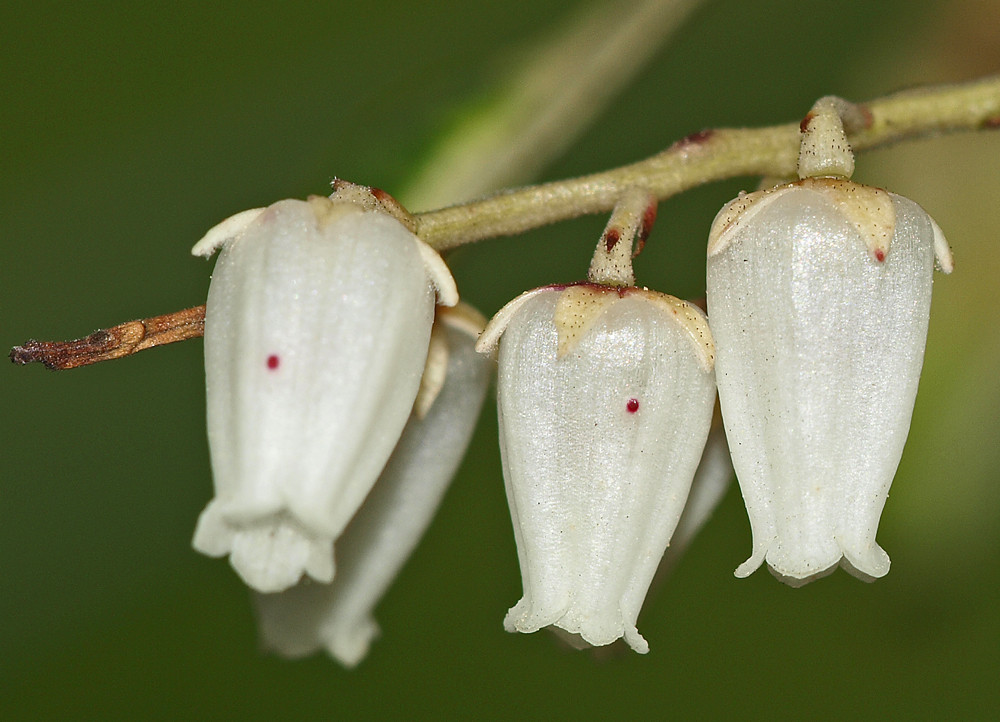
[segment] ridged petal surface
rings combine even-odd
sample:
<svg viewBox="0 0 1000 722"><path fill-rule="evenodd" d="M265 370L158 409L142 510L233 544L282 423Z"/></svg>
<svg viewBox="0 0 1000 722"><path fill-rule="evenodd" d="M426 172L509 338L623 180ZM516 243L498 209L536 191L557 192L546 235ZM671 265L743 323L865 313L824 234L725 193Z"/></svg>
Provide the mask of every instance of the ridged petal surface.
<svg viewBox="0 0 1000 722"><path fill-rule="evenodd" d="M330 585L306 582L278 594L256 594L259 625L264 645L287 657L304 656L324 647L341 663L351 668L363 659L379 629L372 612L421 538L434 515L468 445L488 386L492 361L474 351L475 336L462 329L447 328L448 350L446 380L424 419L412 415L388 463L365 502L337 542L338 575Z"/></svg>
<svg viewBox="0 0 1000 722"><path fill-rule="evenodd" d="M714 398L713 375L704 369L690 332L669 308L635 293L601 306L597 318L560 358L555 316L560 290L530 296L511 318L499 343L498 402L504 470L525 594L504 620L508 631L532 632L550 624L582 637L588 644L606 645L622 637L635 651L648 652L648 646L636 629L636 620L649 584L680 515L708 433Z"/></svg>
<svg viewBox="0 0 1000 722"><path fill-rule="evenodd" d="M875 540L879 520L907 435L923 357L931 297L934 233L930 217L913 201L881 191L864 196L891 202L892 209L877 209L882 217L895 217L888 245L875 244L860 231L857 214L846 214L834 196L794 184L754 199L754 216L743 221L708 262L707 291L710 322L716 342L716 370L721 406L733 460L749 515L753 536L753 554L735 573L746 577L765 561L778 578L797 586L830 572L843 557L847 569L861 578L879 578L889 571L889 558Z"/></svg>
<svg viewBox="0 0 1000 722"><path fill-rule="evenodd" d="M393 449L411 410L425 360L434 308L434 292L418 250L416 237L391 217L318 197L307 201L284 200L267 208L223 248L214 272L207 303L205 339L208 427L216 495L199 520L193 546L213 557L231 553L231 562L252 588L275 592L296 583L303 572L321 582L333 578L332 544L363 501Z"/></svg>

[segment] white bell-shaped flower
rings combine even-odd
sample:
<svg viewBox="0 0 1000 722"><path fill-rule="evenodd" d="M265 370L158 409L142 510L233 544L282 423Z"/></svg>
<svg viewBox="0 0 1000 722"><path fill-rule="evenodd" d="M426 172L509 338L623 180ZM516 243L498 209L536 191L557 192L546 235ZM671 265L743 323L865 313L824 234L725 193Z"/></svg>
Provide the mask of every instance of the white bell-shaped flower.
<svg viewBox="0 0 1000 722"><path fill-rule="evenodd" d="M581 637L589 645L606 645L622 637L636 652L645 653L649 647L635 626L649 584L683 509L709 429L715 397L711 335L700 309L670 296L634 287L616 288L591 283L543 288L523 294L499 312L479 341L483 350L499 342L498 403L502 460L523 581L524 598L506 614L506 630L530 633L551 625Z"/></svg>
<svg viewBox="0 0 1000 722"><path fill-rule="evenodd" d="M716 376L729 445L752 527L753 553L736 571L738 578L747 576L766 561L775 576L796 587L833 570L838 563L863 580L881 577L889 571L889 558L875 540L880 517L906 439L921 368L928 323L935 253L942 270L951 271L952 258L938 226L916 203L892 193L835 178L808 178L782 186L741 196L722 209L711 228L707 274L708 311L717 346Z"/></svg>
<svg viewBox="0 0 1000 722"><path fill-rule="evenodd" d="M396 444L412 408L426 359L437 290L441 303L454 304L458 295L444 262L393 215L352 202L312 196L308 201L288 200L237 215L214 228L193 250L206 256L222 245L206 303L205 338L208 431L216 495L199 519L193 542L196 549L215 557L229 554L232 565L252 588L273 593L295 584L303 574L328 583L334 576L333 544L370 490Z"/></svg>
<svg viewBox="0 0 1000 722"><path fill-rule="evenodd" d="M337 542L337 576L330 585L306 580L285 592L255 595L263 645L287 657L302 657L323 647L344 666L353 667L364 658L379 629L372 612L425 532L465 452L475 426L491 375L492 361L474 351L474 343L486 320L462 303L454 309L439 309L432 338L429 364L442 364L443 380L427 410L421 415L424 398L420 398L388 463L368 497ZM433 372L424 378L438 377Z"/></svg>

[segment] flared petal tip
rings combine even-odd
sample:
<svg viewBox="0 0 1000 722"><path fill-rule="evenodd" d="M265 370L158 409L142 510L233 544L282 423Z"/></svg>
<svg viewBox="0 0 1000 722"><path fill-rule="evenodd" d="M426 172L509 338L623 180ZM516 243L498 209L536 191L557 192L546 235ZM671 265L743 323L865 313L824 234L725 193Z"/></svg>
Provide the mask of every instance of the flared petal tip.
<svg viewBox="0 0 1000 722"><path fill-rule="evenodd" d="M250 587L266 593L282 591L296 585L305 573L319 582L330 583L334 577L332 540L316 539L284 523L272 525L261 525L242 530L234 534L230 560L231 564Z"/></svg>
<svg viewBox="0 0 1000 722"><path fill-rule="evenodd" d="M823 549L812 550L811 554L793 553L779 544L771 546L763 546L755 548L752 556L736 569L735 574L736 578L746 578L766 562L768 570L776 579L792 587L800 587L810 582L828 575L835 570L840 559L839 550L832 554L825 554Z"/></svg>
<svg viewBox="0 0 1000 722"><path fill-rule="evenodd" d="M289 519L271 517L245 524L231 524L211 504L200 517L193 541L194 548L210 556L217 557L229 554L231 565L250 587L260 592L271 593L283 591L293 586L306 574L318 582L330 583L334 577L333 539L314 536L300 525Z"/></svg>
<svg viewBox="0 0 1000 722"><path fill-rule="evenodd" d="M753 573L763 564L766 553L766 548L756 548L750 558L749 558L737 567L734 572L734 576L741 579L749 577Z"/></svg>
<svg viewBox="0 0 1000 722"><path fill-rule="evenodd" d="M380 629L370 613L350 608L340 603L344 598L338 585L318 584L307 580L279 594L254 594L261 648L266 651L288 659L302 658L324 650L344 667L353 668L366 656L373 640L380 635Z"/></svg>
<svg viewBox="0 0 1000 722"><path fill-rule="evenodd" d="M372 642L380 636L381 631L376 621L370 615L359 619L352 620L350 624L339 624L334 628L324 629L324 645L328 653L342 665L346 668L354 668L367 656Z"/></svg>
<svg viewBox="0 0 1000 722"><path fill-rule="evenodd" d="M509 611L504 620L504 630L513 633L533 633L549 626L562 639L576 649L607 646L621 639L634 651L640 654L649 653L649 645L634 625L624 624L620 613L597 614L584 616L568 608L545 614L534 610L522 600Z"/></svg>
<svg viewBox="0 0 1000 722"><path fill-rule="evenodd" d="M889 557L881 547L874 543L859 550L842 549L843 556L832 559L805 558L785 559L773 558L764 551L757 552L735 570L736 578L746 578L760 567L766 559L768 570L775 578L793 588L797 588L832 574L839 566L858 579L867 582L872 582L888 573L890 566Z"/></svg>
<svg viewBox="0 0 1000 722"><path fill-rule="evenodd" d="M877 544L874 543L860 550L844 550L844 556L840 563L844 570L860 580L870 583L884 576L889 572L891 564L888 554Z"/></svg>
<svg viewBox="0 0 1000 722"><path fill-rule="evenodd" d="M649 650L648 642L639 633L636 627L632 626L630 629L626 629L623 638L632 650L640 654L647 654Z"/></svg>

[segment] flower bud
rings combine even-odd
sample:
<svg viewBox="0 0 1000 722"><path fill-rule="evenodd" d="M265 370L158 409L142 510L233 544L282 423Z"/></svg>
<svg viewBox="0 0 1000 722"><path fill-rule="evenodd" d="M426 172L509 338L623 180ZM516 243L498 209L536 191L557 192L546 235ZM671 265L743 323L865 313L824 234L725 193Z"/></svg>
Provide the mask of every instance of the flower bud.
<svg viewBox="0 0 1000 722"><path fill-rule="evenodd" d="M481 351L499 342L498 403L502 460L525 594L504 620L507 631L533 632L549 624L581 637L587 644L606 645L622 637L636 652L645 653L649 646L636 629L636 620L650 582L680 516L710 427L715 391L712 369L712 339L700 310L672 297L638 288L585 284L537 289L514 300L498 313L479 342Z"/></svg>
<svg viewBox="0 0 1000 722"><path fill-rule="evenodd" d="M337 575L331 585L305 582L278 594L256 594L259 625L264 645L287 657L305 656L324 646L343 665L352 667L362 660L379 629L372 612L421 538L436 511L470 441L489 381L492 362L474 351L474 342L485 320L462 303L455 309L438 310L434 334L442 340L445 368L443 383L424 416L416 408L378 481L337 542Z"/></svg>
<svg viewBox="0 0 1000 722"><path fill-rule="evenodd" d="M890 560L875 540L879 520L907 435L919 377L927 331L935 252L942 269L950 272L953 260L939 228L917 204L897 195L844 180L811 178L740 197L721 210L710 232L707 277L708 309L717 346L717 376L721 407L735 467L749 515L753 536L753 555L736 570L737 577L749 576L764 560L778 578L796 587L829 572L840 562L851 573L868 580L887 574Z"/></svg>
<svg viewBox="0 0 1000 722"><path fill-rule="evenodd" d="M288 588L304 574L328 583L334 576L332 545L368 493L392 451L412 408L427 354L437 286L443 302L453 304L457 299L453 282L442 261L396 218L346 202L314 197L306 201L284 200L262 210L241 213L210 232L195 250L206 255L222 244L206 303L205 338L208 431L216 495L200 517L193 542L196 549L215 557L229 554L232 565L251 587L267 593Z"/></svg>

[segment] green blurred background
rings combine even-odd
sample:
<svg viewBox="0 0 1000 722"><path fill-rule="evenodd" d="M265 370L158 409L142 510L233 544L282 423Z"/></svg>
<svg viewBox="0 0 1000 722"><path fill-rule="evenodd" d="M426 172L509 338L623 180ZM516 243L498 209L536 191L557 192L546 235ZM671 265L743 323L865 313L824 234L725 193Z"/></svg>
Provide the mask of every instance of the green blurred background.
<svg viewBox="0 0 1000 722"><path fill-rule="evenodd" d="M982 134L916 142L859 158L857 179L884 185L921 203L948 233L958 264L955 275L937 279L927 358L909 442L878 535L894 562L889 576L869 586L841 573L794 591L761 572L741 582L731 572L750 552L749 526L735 486L668 582L649 596L638 625L652 647L650 655L567 653L547 634L509 635L501 627L502 615L520 596L520 581L499 466L494 406L488 403L467 460L427 537L377 612L384 633L360 668L347 672L325 657L290 663L259 652L247 590L226 563L190 550L194 521L212 493L203 410L202 343L197 340L73 372L2 366L3 471L0 504L0 714L4 719L77 718L645 718L988 718L996 714L1000 669L1000 374L1000 316L995 299L1000 269L1000 136ZM403 185L435 139L468 102L484 96L518 49L557 27L575 4L553 0L434 3L33 3L0 9L0 345L82 336L101 326L199 304L204 298L212 265L187 254L206 229L235 211L325 190L333 175L393 190ZM818 96L833 93L861 100L917 83L965 79L1000 68L1000 2L817 2L708 2L545 178L565 177L634 161L706 126L770 124L798 119ZM464 296L488 315L525 288L582 277L604 218L587 218L513 239L487 241L450 257ZM701 188L661 204L658 226L636 268L641 283L683 296L704 295L704 238L717 209L753 178Z"/></svg>

